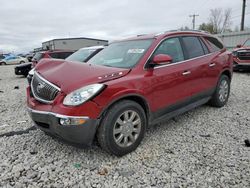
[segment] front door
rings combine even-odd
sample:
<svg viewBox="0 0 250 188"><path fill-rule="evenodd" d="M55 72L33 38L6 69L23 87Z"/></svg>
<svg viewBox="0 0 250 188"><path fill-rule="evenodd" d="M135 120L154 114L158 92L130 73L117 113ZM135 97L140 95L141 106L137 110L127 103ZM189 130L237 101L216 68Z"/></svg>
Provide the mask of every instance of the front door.
<svg viewBox="0 0 250 188"><path fill-rule="evenodd" d="M189 70L189 67L192 66L190 63L186 63L180 40L177 36L173 38L169 38L162 42L156 50L153 55L162 54L166 54L172 57L173 61L169 64L161 65L154 67L152 78L153 98L153 110L155 113L155 118L156 118L174 110L188 103L188 100L190 96L191 92L189 89L192 81Z"/></svg>

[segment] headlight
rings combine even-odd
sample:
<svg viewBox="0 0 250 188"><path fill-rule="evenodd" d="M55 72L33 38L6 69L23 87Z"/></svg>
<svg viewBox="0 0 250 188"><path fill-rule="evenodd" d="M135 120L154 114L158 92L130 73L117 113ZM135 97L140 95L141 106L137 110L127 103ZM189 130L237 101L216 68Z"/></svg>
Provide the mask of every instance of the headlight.
<svg viewBox="0 0 250 188"><path fill-rule="evenodd" d="M105 86L102 84L92 84L76 90L67 95L64 99L63 104L69 106L76 106L81 104L85 102L99 93Z"/></svg>

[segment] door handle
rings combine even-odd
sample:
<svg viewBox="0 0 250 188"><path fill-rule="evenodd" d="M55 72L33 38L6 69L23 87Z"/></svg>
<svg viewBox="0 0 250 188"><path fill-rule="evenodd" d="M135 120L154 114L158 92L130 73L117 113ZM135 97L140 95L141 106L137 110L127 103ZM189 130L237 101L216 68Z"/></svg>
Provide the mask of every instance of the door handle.
<svg viewBox="0 0 250 188"><path fill-rule="evenodd" d="M217 64L214 63L211 63L210 62L209 67L213 67Z"/></svg>
<svg viewBox="0 0 250 188"><path fill-rule="evenodd" d="M191 71L185 71L181 74L185 76L186 75L192 74L191 73Z"/></svg>

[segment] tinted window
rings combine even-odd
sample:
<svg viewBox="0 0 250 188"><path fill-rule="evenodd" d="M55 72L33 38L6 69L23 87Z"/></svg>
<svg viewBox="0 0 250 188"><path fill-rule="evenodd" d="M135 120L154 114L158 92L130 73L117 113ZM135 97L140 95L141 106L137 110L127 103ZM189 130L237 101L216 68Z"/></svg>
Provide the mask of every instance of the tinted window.
<svg viewBox="0 0 250 188"><path fill-rule="evenodd" d="M201 38L199 38L202 45L203 49L205 53L206 54L210 53L209 52L207 47Z"/></svg>
<svg viewBox="0 0 250 188"><path fill-rule="evenodd" d="M205 37L206 41L208 42L211 47L212 52L219 51L221 49L223 49L223 45L218 39L211 37Z"/></svg>
<svg viewBox="0 0 250 188"><path fill-rule="evenodd" d="M57 52L49 54L52 58L60 59L64 59L71 55L73 52Z"/></svg>
<svg viewBox="0 0 250 188"><path fill-rule="evenodd" d="M178 38L171 38L162 42L155 52L154 51L154 55L161 54L165 54L171 56L173 60L172 62L176 62L183 61L184 59L184 57L182 49L180 42Z"/></svg>
<svg viewBox="0 0 250 188"><path fill-rule="evenodd" d="M50 53L49 56L53 58L57 58L55 59L59 58L59 53Z"/></svg>
<svg viewBox="0 0 250 188"><path fill-rule="evenodd" d="M197 37L183 37L183 42L186 48L187 53L189 58L193 58L201 56L205 54L203 50L202 44L201 43Z"/></svg>
<svg viewBox="0 0 250 188"><path fill-rule="evenodd" d="M64 52L62 57L64 58L62 59L65 59L69 56L75 52Z"/></svg>

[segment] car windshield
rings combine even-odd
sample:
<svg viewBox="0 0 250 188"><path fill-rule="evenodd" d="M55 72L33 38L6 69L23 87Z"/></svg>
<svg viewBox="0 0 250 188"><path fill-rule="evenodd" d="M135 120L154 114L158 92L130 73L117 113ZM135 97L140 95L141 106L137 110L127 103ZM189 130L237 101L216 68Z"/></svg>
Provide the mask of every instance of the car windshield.
<svg viewBox="0 0 250 188"><path fill-rule="evenodd" d="M83 62L93 53L98 49L81 49L77 51L65 59L65 60L70 61L76 61Z"/></svg>
<svg viewBox="0 0 250 188"><path fill-rule="evenodd" d="M118 42L110 44L110 45L95 56L89 61L89 63L99 65L112 67L127 68L131 68L137 64L139 60L144 54L152 43L152 39L148 40L135 40Z"/></svg>
<svg viewBox="0 0 250 188"><path fill-rule="evenodd" d="M248 39L244 44L244 46L250 46L250 39Z"/></svg>
<svg viewBox="0 0 250 188"><path fill-rule="evenodd" d="M39 61L41 59L42 59L43 54L41 53L36 53L33 58L34 60Z"/></svg>

